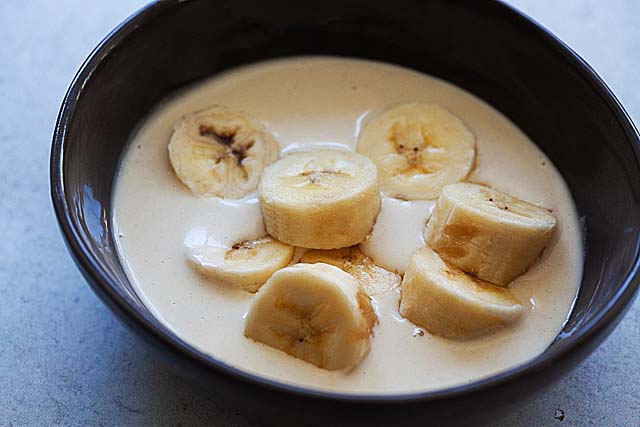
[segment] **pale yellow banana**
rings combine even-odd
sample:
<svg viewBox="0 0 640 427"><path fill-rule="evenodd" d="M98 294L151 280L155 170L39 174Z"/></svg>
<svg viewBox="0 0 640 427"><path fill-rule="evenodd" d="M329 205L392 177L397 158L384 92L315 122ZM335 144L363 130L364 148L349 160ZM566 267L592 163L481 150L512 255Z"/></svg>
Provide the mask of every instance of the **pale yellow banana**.
<svg viewBox="0 0 640 427"><path fill-rule="evenodd" d="M369 159L356 153L344 150L334 150L325 149L293 153L279 160L265 170L260 181L259 192L263 217L267 232L278 240L299 247L319 249L331 249L351 246L363 242L373 227L381 205L377 177L377 168Z"/></svg>
<svg viewBox="0 0 640 427"><path fill-rule="evenodd" d="M377 320L369 298L351 275L334 266L322 263L312 264L302 263L287 267L276 272L258 292L248 312L245 328L245 336L254 340L265 344L324 369L330 370L349 369L357 365L369 352L372 329Z"/></svg>
<svg viewBox="0 0 640 427"><path fill-rule="evenodd" d="M507 325L515 323L524 314L524 307L508 290L480 280L446 263L431 248L423 247L415 252L411 259L401 285L400 314L415 324L424 328L433 334L449 338L471 338L494 331Z"/></svg>
<svg viewBox="0 0 640 427"><path fill-rule="evenodd" d="M196 195L205 197L240 198L255 190L264 168L278 158L280 147L275 139L260 122L243 112L220 106L214 106L209 108L186 115L176 123L169 145L170 162L178 178Z"/></svg>
<svg viewBox="0 0 640 427"><path fill-rule="evenodd" d="M197 246L190 249L189 260L195 268L212 280L226 285L237 286L249 292L256 292L269 278L276 271L287 266L292 261L294 254L294 247L277 241L268 236L258 239L245 241L234 244L231 248L226 248L207 245Z"/></svg>
<svg viewBox="0 0 640 427"><path fill-rule="evenodd" d="M483 280L499 285L506 285L527 270L549 242L556 224L554 216L547 210L485 186L468 183L456 183L444 188L425 229L425 239L428 245L440 254L443 259L461 269Z"/></svg>
<svg viewBox="0 0 640 427"><path fill-rule="evenodd" d="M379 168L381 190L391 196L407 200L424 199L436 199L444 186L464 179L470 172L473 166L475 157L475 137L459 118L443 107L434 104L406 103L392 108L371 120L363 129L358 140L357 151L372 159Z"/></svg>

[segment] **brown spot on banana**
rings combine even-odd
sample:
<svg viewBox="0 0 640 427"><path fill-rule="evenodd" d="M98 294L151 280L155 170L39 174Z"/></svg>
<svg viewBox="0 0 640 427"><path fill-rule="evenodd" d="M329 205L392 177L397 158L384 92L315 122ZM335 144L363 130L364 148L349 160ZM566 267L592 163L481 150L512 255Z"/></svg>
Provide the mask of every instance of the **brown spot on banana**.
<svg viewBox="0 0 640 427"><path fill-rule="evenodd" d="M223 130L225 131L217 130L214 126L202 125L202 123L199 127L199 133L201 136L214 139L215 141L224 145L230 145L233 143L235 136L239 129L235 128L231 130Z"/></svg>
<svg viewBox="0 0 640 427"><path fill-rule="evenodd" d="M448 224L444 227L443 237L446 237L446 243L439 249L447 256L454 258L463 258L466 254L465 244L467 243L478 234L479 230L475 226L468 224Z"/></svg>
<svg viewBox="0 0 640 427"><path fill-rule="evenodd" d="M265 238L251 240L247 240L242 242L235 243L232 247L232 249L254 249L260 245L263 244L268 243L273 241L273 239L269 237L263 237Z"/></svg>
<svg viewBox="0 0 640 427"><path fill-rule="evenodd" d="M457 223L453 224L447 224L444 230L444 233L454 238L459 239L469 240L476 236L479 232L478 228L470 224L462 224Z"/></svg>
<svg viewBox="0 0 640 427"><path fill-rule="evenodd" d="M255 142L254 140L242 141L237 141L237 135L239 131L237 127L232 129L220 130L216 129L214 126L204 125L199 125L199 133L202 137L213 139L216 143L220 143L226 147L226 152L221 158L233 156L239 166L242 166L242 162L247 156L247 151L253 146ZM247 175L247 172L243 167L243 172L246 179ZM220 158L217 161L219 162Z"/></svg>
<svg viewBox="0 0 640 427"><path fill-rule="evenodd" d="M445 255L454 258L461 258L465 256L466 254L464 247L454 244L447 244L438 249Z"/></svg>
<svg viewBox="0 0 640 427"><path fill-rule="evenodd" d="M359 290L357 296L359 308L362 313L363 314L368 325L366 336L360 336L357 338L365 338L371 334L374 326L379 322L378 318L371 304L371 299L363 290Z"/></svg>
<svg viewBox="0 0 640 427"><path fill-rule="evenodd" d="M423 151L429 147L435 147L427 131L422 125L417 123L412 124L408 124L395 123L392 127L388 138L394 145L396 152L404 156L407 161L407 167L402 170L397 170L397 175L406 174L429 174L436 171L425 166L425 160L423 157Z"/></svg>

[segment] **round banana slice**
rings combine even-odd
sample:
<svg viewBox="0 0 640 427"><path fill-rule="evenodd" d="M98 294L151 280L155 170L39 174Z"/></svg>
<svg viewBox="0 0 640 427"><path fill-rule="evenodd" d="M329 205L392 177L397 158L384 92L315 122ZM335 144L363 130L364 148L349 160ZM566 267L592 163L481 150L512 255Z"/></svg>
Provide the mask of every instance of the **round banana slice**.
<svg viewBox="0 0 640 427"><path fill-rule="evenodd" d="M361 132L357 146L357 151L372 159L379 169L381 189L391 196L407 200L436 199L444 186L464 179L471 171L475 157L475 137L459 118L441 106L432 104L410 103L397 106L388 110L372 120Z"/></svg>
<svg viewBox="0 0 640 427"><path fill-rule="evenodd" d="M240 242L235 244L229 249L207 245L190 248L189 259L192 265L203 274L214 281L229 285L237 286L249 292L256 292L269 278L276 271L287 266L292 261L294 254L294 247L276 241L268 236L259 239Z"/></svg>
<svg viewBox="0 0 640 427"><path fill-rule="evenodd" d="M356 246L351 247L331 250L310 250L304 253L300 261L304 263L324 263L337 266L354 277L367 294L371 296L383 293L398 287L401 280L400 276L377 265Z"/></svg>
<svg viewBox="0 0 640 427"><path fill-rule="evenodd" d="M254 340L265 344L324 369L333 370L351 368L357 365L369 352L372 329L377 320L369 298L360 288L357 282L351 275L332 265L318 263L316 264L297 264L277 271L257 293L248 313L245 328L245 336Z"/></svg>
<svg viewBox="0 0 640 427"><path fill-rule="evenodd" d="M468 183L456 183L444 188L425 229L425 239L428 245L440 254L443 259L461 269L483 280L499 285L506 285L528 269L549 242L556 224L554 216L547 210L485 186Z"/></svg>
<svg viewBox="0 0 640 427"><path fill-rule="evenodd" d="M236 199L241 198L256 189L261 175L265 167L275 161L278 157L280 148L278 143L260 122L243 112L237 111L221 106L214 106L209 108L186 115L176 123L169 145L169 155L171 164L178 178L196 195L206 197L218 197Z"/></svg>
<svg viewBox="0 0 640 427"><path fill-rule="evenodd" d="M293 153L279 160L265 170L260 181L259 190L262 213L267 232L280 241L299 247L318 249L331 249L351 246L363 242L372 229L379 211L381 203L377 180L378 176L376 166L366 157L350 151L325 149Z"/></svg>
<svg viewBox="0 0 640 427"><path fill-rule="evenodd" d="M413 254L401 285L400 314L415 324L423 327L433 334L449 338L470 338L491 332L517 321L524 314L524 307L508 290L480 280L446 264L431 248L423 247Z"/></svg>

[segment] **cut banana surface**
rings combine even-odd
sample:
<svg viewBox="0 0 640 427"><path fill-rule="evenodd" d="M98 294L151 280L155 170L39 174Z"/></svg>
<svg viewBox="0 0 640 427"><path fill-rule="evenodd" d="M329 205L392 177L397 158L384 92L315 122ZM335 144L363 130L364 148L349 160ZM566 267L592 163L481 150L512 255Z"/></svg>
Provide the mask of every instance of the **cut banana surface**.
<svg viewBox="0 0 640 427"><path fill-rule="evenodd" d="M278 143L260 122L243 112L234 110L221 106L214 106L185 116L175 125L169 145L170 162L178 178L196 195L205 197L240 198L255 190L264 168L278 158L280 148Z"/></svg>
<svg viewBox="0 0 640 427"><path fill-rule="evenodd" d="M278 240L299 247L319 249L331 249L351 246L363 242L373 227L381 205L376 166L366 157L350 151L324 149L305 152L293 153L279 160L265 170L260 181L259 192L263 217L267 232Z"/></svg>
<svg viewBox="0 0 640 427"><path fill-rule="evenodd" d="M334 265L340 268L354 277L367 294L371 296L383 293L393 289L399 286L401 278L398 274L389 271L375 264L373 260L365 254L356 246L346 248L330 250L312 250L305 252L300 261L304 263L324 263Z"/></svg>
<svg viewBox="0 0 640 427"><path fill-rule="evenodd" d="M248 313L245 328L245 336L254 340L265 344L324 369L331 370L347 369L356 366L369 352L372 329L377 320L369 298L351 275L334 266L322 263L310 264L302 264L294 265L277 271L257 293Z"/></svg>
<svg viewBox="0 0 640 427"><path fill-rule="evenodd" d="M449 338L471 338L494 331L502 327L516 322L524 313L524 307L508 290L480 280L453 267L448 265L431 248L423 247L415 252L412 257L401 286L400 314L414 323L427 329L430 333Z"/></svg>
<svg viewBox="0 0 640 427"><path fill-rule="evenodd" d="M409 103L397 106L388 110L372 120L361 132L357 146L357 151L372 159L379 168L381 189L390 196L408 200L425 199L436 199L444 186L464 179L472 169L475 157L475 137L459 118L441 106L433 104Z"/></svg>
<svg viewBox="0 0 640 427"><path fill-rule="evenodd" d="M456 183L444 188L425 229L425 239L428 245L440 254L443 259L461 269L483 280L499 285L506 285L527 270L549 242L556 224L554 216L547 210L482 185L467 183Z"/></svg>
<svg viewBox="0 0 640 427"><path fill-rule="evenodd" d="M206 245L190 248L189 259L195 268L212 280L228 285L237 286L249 292L256 292L269 278L276 271L286 266L292 261L294 254L294 247L281 243L268 236L258 239L245 241L234 244L230 249Z"/></svg>

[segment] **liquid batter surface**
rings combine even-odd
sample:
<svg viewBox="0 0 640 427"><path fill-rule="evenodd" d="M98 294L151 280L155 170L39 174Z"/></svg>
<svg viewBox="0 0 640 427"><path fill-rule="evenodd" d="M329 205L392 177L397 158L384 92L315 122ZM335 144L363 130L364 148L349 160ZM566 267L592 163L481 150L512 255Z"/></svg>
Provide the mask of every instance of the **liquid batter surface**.
<svg viewBox="0 0 640 427"><path fill-rule="evenodd" d="M583 261L582 239L578 216L567 186L551 162L516 126L489 105L456 86L411 70L375 62L324 57L286 59L258 64L228 72L187 89L163 103L140 125L123 157L115 189L113 221L118 234L118 249L132 283L145 303L159 319L190 344L234 367L276 380L321 390L351 393L386 394L434 390L468 383L514 367L542 353L559 333L570 312L580 283ZM205 280L186 261L188 248L205 242L227 245L264 235L259 202L254 194L242 200L205 199L194 196L175 176L169 164L167 146L175 122L185 114L217 103L247 112L265 123L280 143L284 153L312 146L354 149L359 131L369 117L391 105L404 102L439 103L453 112L470 128L477 140L476 168L467 180L485 184L551 210L559 222L555 235L541 258L509 288L526 305L526 314L520 323L488 336L468 341L454 341L430 335L398 315L399 289L372 297L380 322L374 329L369 356L350 373L326 371L243 337L243 318L254 295ZM361 248L381 266L403 273L414 250L424 245L422 232L434 201L404 201L383 197L381 212L371 235Z"/></svg>

